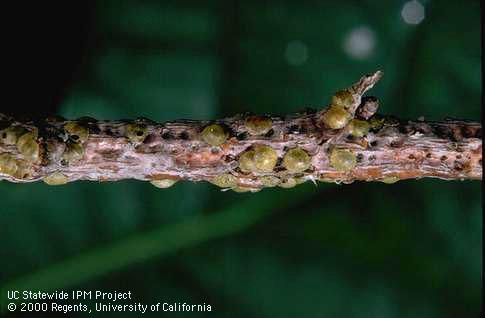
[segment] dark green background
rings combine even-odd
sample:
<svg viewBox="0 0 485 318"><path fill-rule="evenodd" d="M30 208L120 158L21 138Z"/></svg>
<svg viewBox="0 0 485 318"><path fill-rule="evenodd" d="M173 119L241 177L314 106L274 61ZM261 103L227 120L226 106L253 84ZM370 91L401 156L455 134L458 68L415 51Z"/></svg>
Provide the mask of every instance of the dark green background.
<svg viewBox="0 0 485 318"><path fill-rule="evenodd" d="M150 304L162 301L213 305L213 313L169 314L174 317L477 317L481 302L482 240L481 183L424 179L399 182L393 185L359 182L350 185L306 184L293 189L266 189L254 195L222 192L211 184L182 182L165 191L135 180L112 183L78 182L55 188L39 183L20 185L0 182L0 286L11 289L132 291L134 301ZM96 118L115 119L142 116L161 121L179 118L206 119L221 117L247 110L257 113L293 113L307 106L324 107L332 93L353 83L363 74L381 69L386 75L370 93L381 98L380 112L407 118L441 119L447 116L479 120L480 114L480 18L478 1L423 1L427 16L418 26L405 24L400 13L405 1L225 1L202 2L196 1L101 1L88 8L81 33L58 42L75 43L78 35L83 45L56 53L60 56L71 54L74 67L63 69L68 87L57 94L52 109L69 118L88 115ZM363 26L374 32L375 44L367 57L357 60L346 53L342 44L351 31ZM289 42L304 44L307 58L301 65L291 65L285 55ZM135 314L97 314L101 317L139 316Z"/></svg>

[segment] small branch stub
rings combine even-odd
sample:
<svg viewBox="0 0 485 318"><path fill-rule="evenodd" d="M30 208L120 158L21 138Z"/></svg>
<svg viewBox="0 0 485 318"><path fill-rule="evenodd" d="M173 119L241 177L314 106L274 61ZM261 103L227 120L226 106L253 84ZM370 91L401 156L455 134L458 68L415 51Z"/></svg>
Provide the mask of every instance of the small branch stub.
<svg viewBox="0 0 485 318"><path fill-rule="evenodd" d="M41 180L50 185L60 185L79 180L108 181L131 179L149 181L156 187L167 188L182 180L210 182L224 189L231 189L237 192L256 192L266 187L290 188L306 181L349 183L358 180L392 183L403 179L431 177L449 180L482 180L482 149L481 124L477 122L453 120L439 122L411 121L376 115L379 104L377 98L363 95L381 79L382 71L363 77L355 84L334 94L327 108L284 117L265 115L240 115L215 121L179 121L158 123L142 118L131 121L100 121L85 117L75 120L48 118L42 122L22 121L0 114L0 180L23 183Z"/></svg>

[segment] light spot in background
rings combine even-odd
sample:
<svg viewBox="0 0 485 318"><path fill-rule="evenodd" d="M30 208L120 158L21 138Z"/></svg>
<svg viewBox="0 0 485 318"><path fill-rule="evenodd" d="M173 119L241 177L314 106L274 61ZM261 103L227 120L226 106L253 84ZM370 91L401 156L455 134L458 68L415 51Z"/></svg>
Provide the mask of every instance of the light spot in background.
<svg viewBox="0 0 485 318"><path fill-rule="evenodd" d="M287 44L287 46L284 54L286 60L290 65L297 66L303 65L307 60L308 58L308 50L306 45L300 41L292 41Z"/></svg>
<svg viewBox="0 0 485 318"><path fill-rule="evenodd" d="M343 44L343 50L352 58L361 60L369 57L373 53L376 41L375 32L369 28L365 26L361 26L351 30L345 38Z"/></svg>
<svg viewBox="0 0 485 318"><path fill-rule="evenodd" d="M413 0L405 3L401 11L401 15L403 19L407 24L411 24L416 25L420 23L424 20L425 16L425 10L423 5L419 2L415 0Z"/></svg>

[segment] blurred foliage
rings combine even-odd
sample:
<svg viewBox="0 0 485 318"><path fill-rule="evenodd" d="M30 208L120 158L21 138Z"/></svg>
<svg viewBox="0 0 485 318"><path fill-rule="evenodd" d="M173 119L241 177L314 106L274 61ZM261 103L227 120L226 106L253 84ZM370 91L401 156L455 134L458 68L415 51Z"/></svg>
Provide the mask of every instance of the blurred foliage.
<svg viewBox="0 0 485 318"><path fill-rule="evenodd" d="M224 193L207 183L182 183L164 191L139 181L108 183L78 182L60 187L49 187L40 183L21 185L1 183L0 231L1 251L0 285L48 289L131 290L136 301L151 303L162 301L212 304L216 312L191 315L230 317L476 317L480 309L482 246L481 186L479 182L449 182L428 179L399 182L393 185L360 182L350 185L306 184L290 190L271 189L255 194ZM163 2L153 1L102 1L96 5L88 48L74 82L60 106L60 114L70 118L86 115L108 119L144 116L160 121L182 118L205 119L219 117L247 110L259 113L293 113L307 106L325 106L333 92L352 83L362 75L381 68L386 76L370 93L381 98L381 112L402 117L439 119L445 117L480 118L480 30L479 2L423 1L426 16L419 25L407 25L400 15L405 1L363 1L334 2L258 1ZM351 33L364 27L365 57L356 58L344 48Z"/></svg>

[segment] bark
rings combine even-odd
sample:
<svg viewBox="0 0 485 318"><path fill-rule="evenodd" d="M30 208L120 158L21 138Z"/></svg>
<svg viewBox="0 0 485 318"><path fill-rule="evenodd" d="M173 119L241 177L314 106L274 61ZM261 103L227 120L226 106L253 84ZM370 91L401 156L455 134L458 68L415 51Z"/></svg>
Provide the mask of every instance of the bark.
<svg viewBox="0 0 485 318"><path fill-rule="evenodd" d="M431 177L449 180L482 179L482 150L481 123L461 120L445 120L440 122L414 121L376 115L378 103L376 98L363 96L381 77L381 72L366 76L346 90L352 93L352 103L347 109L351 116L370 124L371 128L363 137L352 134L348 124L342 129L330 129L322 118L329 108L282 117L278 116L268 116L271 120L271 129L262 136L249 133L245 120L248 114L212 121L181 120L163 123L157 123L147 119L111 121L100 121L89 118L68 121L58 118L48 118L42 122L20 121L0 114L0 130L16 127L35 134L39 153L30 158L20 151L18 144L8 144L0 141L0 157L18 168L9 170L0 161L0 180L15 182L30 182L40 180L55 173L65 176L67 181L85 180L98 181L115 181L125 179L134 179L150 181L163 179L201 181L212 181L219 176L229 174L235 183L227 188L257 190L269 185L262 180L270 176L276 185L280 180L283 186L306 181L320 181L349 183L358 180L387 182L413 178ZM239 167L240 155L256 145L267 145L276 151L278 158L276 166L269 172L244 172ZM311 161L309 168L301 172L293 172L286 170L281 160L287 151L297 147L305 150ZM222 126L227 134L227 140L218 146L210 146L201 136L204 128L213 123ZM330 158L333 149L346 149L355 159L355 165L348 169L336 169ZM81 142L72 139L66 131L66 124L73 122L86 128L89 134L86 140ZM78 160L64 160L63 155L71 145L79 145L83 152ZM130 128L134 124L145 129L141 140L130 138Z"/></svg>

